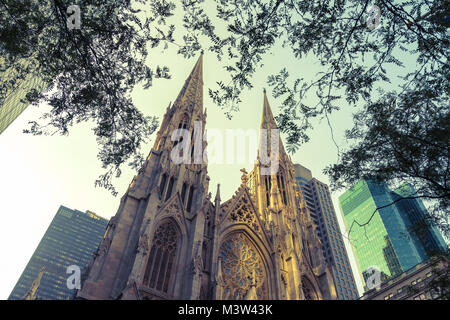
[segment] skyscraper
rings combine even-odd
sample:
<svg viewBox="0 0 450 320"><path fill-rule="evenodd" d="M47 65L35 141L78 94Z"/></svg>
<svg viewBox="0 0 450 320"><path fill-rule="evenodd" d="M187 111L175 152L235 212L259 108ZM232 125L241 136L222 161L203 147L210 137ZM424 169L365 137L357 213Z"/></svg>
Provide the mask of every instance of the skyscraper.
<svg viewBox="0 0 450 320"><path fill-rule="evenodd" d="M29 104L22 101L26 96L27 93L32 89L39 91L43 90L45 85L43 81L39 78L33 75L29 74L22 80L18 80L17 87L13 91L9 92L4 101L2 105L0 103L0 134L27 108ZM0 81L7 81L9 75L7 70L0 79Z"/></svg>
<svg viewBox="0 0 450 320"><path fill-rule="evenodd" d="M122 198L117 213L111 220L106 235L99 248L99 253L91 265L88 276L77 295L81 299L207 299L230 300L301 299L315 300L335 299L336 295L331 272L323 258L315 228L301 194L295 187L294 170L291 160L284 150L280 138L273 133L278 131L265 91L263 97L261 129L269 131L274 147L279 140L277 170L266 170L267 166L257 161L251 172L242 171L241 183L233 197L222 203L218 185L215 199L208 191L210 179L208 175L207 164L201 157L207 141L185 145L190 137L203 137L207 114L203 109L203 64L201 55L174 103L168 107L148 157ZM185 129L186 138L173 141L171 135L179 129ZM173 160L175 146L184 157L184 161L177 163ZM269 152L267 144L260 144L260 151Z"/></svg>
<svg viewBox="0 0 450 320"><path fill-rule="evenodd" d="M313 177L310 170L299 164L294 164L296 182L303 194L313 220L317 227L317 232L322 244L322 250L326 261L332 268L338 298L342 300L358 299L358 293L350 264L341 233L332 201L330 192L327 184L321 182Z"/></svg>
<svg viewBox="0 0 450 320"><path fill-rule="evenodd" d="M422 227L416 230L412 227L424 219L426 210L420 199L398 199L414 194L414 189L409 185L405 184L394 191L389 190L386 184L367 180L362 180L339 197L340 205L349 234L355 255L362 278L366 281L370 275L367 268L374 267L381 271L381 280L383 281L396 276L420 263L429 257L433 252L440 251L446 248L445 242L435 228L427 225L422 225Z"/></svg>
<svg viewBox="0 0 450 320"><path fill-rule="evenodd" d="M72 299L75 293L75 289L69 289L67 285L67 280L71 273L67 273L67 268L72 265L80 266L80 272L87 266L102 239L109 221L89 211L85 213L61 206L58 210L47 230L10 295L8 299L13 300L23 299L38 277L40 282L35 294L36 298L45 300L49 299L54 300Z"/></svg>
<svg viewBox="0 0 450 320"><path fill-rule="evenodd" d="M445 252L448 247L440 232L437 229L434 224L427 222L427 210L420 198L406 198L417 194L413 186L407 183L405 183L390 193L394 201L398 200L395 204L400 213L411 238L414 241L422 260L423 261L429 258L434 254L440 252Z"/></svg>

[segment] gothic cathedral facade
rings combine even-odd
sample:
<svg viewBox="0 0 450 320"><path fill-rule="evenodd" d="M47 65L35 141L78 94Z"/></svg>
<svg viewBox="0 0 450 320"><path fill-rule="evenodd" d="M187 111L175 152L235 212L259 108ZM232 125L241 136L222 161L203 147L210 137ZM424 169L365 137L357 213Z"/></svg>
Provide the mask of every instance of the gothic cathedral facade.
<svg viewBox="0 0 450 320"><path fill-rule="evenodd" d="M177 141L171 141L172 132L177 129L187 129L194 137L194 122L201 124L202 136L206 121L206 113L203 109L203 94L202 59L201 55L174 103L168 107L149 155L122 198L116 215L111 219L103 240L83 276L82 286L77 295L77 299L198 299L237 300L282 299L305 300L336 299L336 293L330 270L323 258L320 243L301 192L296 186L293 165L280 140L278 169L276 173L263 174L264 166L258 159L250 173L243 172L240 186L231 199L221 202L219 184L213 201L208 191L210 178L207 173L207 163L194 161L190 164L175 164L171 159L171 153ZM261 129L271 130L277 128L265 93L264 92ZM206 142L201 142L202 148L206 148Z"/></svg>

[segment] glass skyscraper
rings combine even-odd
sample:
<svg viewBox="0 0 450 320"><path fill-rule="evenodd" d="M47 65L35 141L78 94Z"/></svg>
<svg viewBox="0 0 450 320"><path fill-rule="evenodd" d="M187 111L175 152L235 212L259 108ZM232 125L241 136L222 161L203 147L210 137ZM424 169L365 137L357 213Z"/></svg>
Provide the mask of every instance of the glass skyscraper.
<svg viewBox="0 0 450 320"><path fill-rule="evenodd" d="M87 266L92 256L97 249L105 233L109 221L89 211L85 213L77 210L72 210L63 206L61 206L53 219L9 297L10 300L15 300L22 299L28 291L42 268L45 268L39 287L36 293L38 299L49 300L60 300L73 299L76 289L69 289L67 285L67 280L73 272L67 273L67 268L72 265L79 266L81 271Z"/></svg>
<svg viewBox="0 0 450 320"><path fill-rule="evenodd" d="M40 92L45 88L45 83L39 78L33 75L29 74L22 80L18 80L18 84L17 88L8 94L3 102L3 105L0 105L0 134L27 108L29 104L22 101L26 96L30 89L34 89ZM0 81L7 81L10 76L8 73L9 70L5 70L7 71L0 77Z"/></svg>
<svg viewBox="0 0 450 320"><path fill-rule="evenodd" d="M392 192L385 183L374 182L369 180L362 180L339 197L339 202L346 226L348 230L360 273L365 282L372 273L367 271L371 266L381 271L381 280L383 281L396 276L429 258L434 252L445 250L446 245L441 235L434 227L426 225L416 230L412 227L425 218L426 210L420 198L399 200L399 198L414 195L415 191L409 184L405 184Z"/></svg>
<svg viewBox="0 0 450 320"><path fill-rule="evenodd" d="M317 227L318 235L322 245L322 250L326 261L331 267L335 284L338 299L345 300L357 299L359 295L357 289L348 257L342 237L328 186L313 177L310 170L298 164L294 164L296 183L300 188L304 197L312 218Z"/></svg>

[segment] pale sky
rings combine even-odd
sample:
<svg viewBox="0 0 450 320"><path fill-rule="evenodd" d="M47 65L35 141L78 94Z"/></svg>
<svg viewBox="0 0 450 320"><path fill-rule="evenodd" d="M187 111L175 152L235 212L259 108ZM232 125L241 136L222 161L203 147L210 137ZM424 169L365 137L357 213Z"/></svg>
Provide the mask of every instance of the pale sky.
<svg viewBox="0 0 450 320"><path fill-rule="evenodd" d="M124 166L121 178L116 181L117 197L113 197L108 191L94 187L94 181L103 171L97 157L98 149L91 124L80 124L72 127L68 136L32 136L21 133L28 121L35 120L50 107L43 105L37 107L28 107L0 136L0 213L2 217L0 228L0 250L2 257L0 264L0 299L7 299L60 205L83 211L90 210L101 216L109 219L116 213L121 197L136 173ZM318 70L314 59L305 59L300 62L293 59L290 53L279 47L274 54L268 55L253 79L254 88L243 93L239 112L235 114L232 120L227 120L220 109L213 104L206 91L218 81L227 81L226 74L212 54L205 52L203 63L204 77L204 105L207 109L207 129L220 129L225 136L225 129L258 129L260 125L263 99L263 88L267 88L268 98L274 115L278 115L278 107L281 102L274 99L266 82L268 74L277 72L284 67L293 75L311 79ZM157 116L161 119L169 103L174 101L198 57L187 60L176 54L176 47L166 52L150 51L151 64L169 65L172 76L172 80L155 80L154 85L146 90L137 88L133 94L133 101L144 114ZM308 143L304 145L292 156L293 163L299 163L311 170L314 177L323 182L330 183L322 171L325 167L338 161L337 150L331 139L330 130L326 121L316 121ZM246 163L214 165L209 165L210 189L214 197L217 184L221 184L221 201L227 201L240 185L241 167L249 172L253 167L254 159L247 158ZM342 110L330 116L336 140L341 147L345 146L344 131L352 126L352 109L344 105ZM362 293L362 286L348 241L344 238L359 292ZM345 228L337 201L340 192L332 195L337 218L344 234ZM153 144L155 131L142 151L147 155Z"/></svg>

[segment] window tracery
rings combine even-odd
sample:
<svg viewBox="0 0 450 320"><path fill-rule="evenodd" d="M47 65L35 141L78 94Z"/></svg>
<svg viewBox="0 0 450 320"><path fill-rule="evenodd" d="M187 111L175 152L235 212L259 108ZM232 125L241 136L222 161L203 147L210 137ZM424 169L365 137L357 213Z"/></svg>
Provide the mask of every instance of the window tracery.
<svg viewBox="0 0 450 320"><path fill-rule="evenodd" d="M266 274L264 268L262 258L250 241L244 234L238 233L231 236L223 242L220 249L219 258L221 261L221 270L224 286L222 299L236 300L245 299L250 290L255 287L257 299L268 299Z"/></svg>
<svg viewBox="0 0 450 320"><path fill-rule="evenodd" d="M148 287L167 293L171 279L172 271L176 256L179 237L174 221L168 220L157 228L153 238L152 245L147 264L143 282Z"/></svg>
<svg viewBox="0 0 450 320"><path fill-rule="evenodd" d="M257 222L255 215L248 209L247 205L248 201L244 198L243 198L236 208L231 212L229 216L229 220L239 223L244 223L246 224L256 232L260 231L259 225Z"/></svg>

